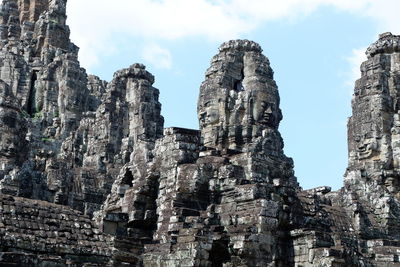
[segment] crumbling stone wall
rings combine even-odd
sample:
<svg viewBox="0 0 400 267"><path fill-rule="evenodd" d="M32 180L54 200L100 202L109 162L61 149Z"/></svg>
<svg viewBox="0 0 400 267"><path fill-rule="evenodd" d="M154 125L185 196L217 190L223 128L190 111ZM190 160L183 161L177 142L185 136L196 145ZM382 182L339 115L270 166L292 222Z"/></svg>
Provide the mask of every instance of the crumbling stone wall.
<svg viewBox="0 0 400 267"><path fill-rule="evenodd" d="M348 127L349 153L349 167L345 176L345 188L354 193L361 202L372 202L369 206L372 217L368 223L374 230L358 225L359 230L376 231L398 237L400 228L400 209L399 194L400 190L399 177L399 130L399 100L400 51L399 47L400 37L387 33L381 35L378 41L370 46L367 51L368 60L361 65L361 78L356 82L355 97L352 104L353 114L349 121Z"/></svg>
<svg viewBox="0 0 400 267"><path fill-rule="evenodd" d="M260 47L253 42L241 40L224 43L214 58L201 86L198 106L200 131L194 132L177 128L166 129L162 138L157 141L150 160L144 156L138 156L127 165L128 170L147 165L146 169L128 176L122 172L101 212L97 213L97 221L105 230L111 216L117 240L136 240L137 250L131 251L131 264L149 266L399 266L398 214L397 149L396 128L398 88L397 81L398 50L399 37L384 33L366 52L370 59L361 66L362 76L356 83L352 117L349 121L349 166L345 175L345 186L335 193L327 186L304 191L299 187L293 174L293 162L283 154L283 143L277 129L281 118L278 93L268 61L261 53ZM120 189L123 183L129 187L123 194ZM114 262L127 262L125 258L119 257ZM118 248L126 253L130 247ZM132 183L127 182L126 177L131 177Z"/></svg>
<svg viewBox="0 0 400 267"><path fill-rule="evenodd" d="M234 40L222 44L214 57L201 85L198 104L199 131L174 127L164 129L158 90L153 87L154 78L141 63L116 72L111 83L86 73L77 60L79 49L69 39L69 29L66 23L66 0L3 0L0 9L0 265L41 266L295 266L400 266L399 137L399 96L400 37L385 32L367 51L368 60L361 65L361 77L356 83L352 105L353 114L348 123L349 165L346 171L343 188L335 192L326 186L303 191L294 176L293 163L283 152L283 141L278 130L282 117L278 90L269 61L258 44L247 40Z"/></svg>
<svg viewBox="0 0 400 267"><path fill-rule="evenodd" d="M288 236L285 229L290 223L291 206L296 192L299 188L293 173L293 162L283 154L283 142L277 129L280 120L279 97L268 60L261 52L259 45L250 41L238 40L222 44L218 55L214 57L200 90L199 108L200 131L177 128L164 129L164 136L154 142L149 140L146 150L134 149L134 156L117 179L102 211L96 214L96 218L103 230L121 240L128 240L135 244L135 249L119 248L125 254L130 253L132 257L114 257L115 261L147 266L263 266L274 264L286 265L288 260L282 246Z"/></svg>
<svg viewBox="0 0 400 267"><path fill-rule="evenodd" d="M379 40L371 45L366 52L368 60L361 65L361 78L356 81L352 105L353 113L348 122L348 135L349 165L344 176L344 187L336 192L330 192L330 188L323 188L299 192L297 196L302 206L293 214L299 218L294 226L292 250L294 254L294 263L303 266L320 266L324 264L328 266L399 266L399 248L400 204L398 196L398 161L397 122L399 107L398 103L399 85L398 79L399 51L399 43L400 37L388 33L380 35Z"/></svg>
<svg viewBox="0 0 400 267"><path fill-rule="evenodd" d="M0 23L0 78L3 82L0 96L2 100L0 117L5 123L0 125L0 129L4 133L0 147L0 192L67 205L91 215L104 201L116 177L123 165L129 161L135 143L161 136L163 128L163 119L160 115L161 106L158 100L158 90L152 87L155 78L140 64L135 64L128 68L115 73L113 81L108 83L92 75L87 75L85 70L81 68L77 59L78 49L69 39L69 29L66 23L66 0L4 0L1 6Z"/></svg>
<svg viewBox="0 0 400 267"><path fill-rule="evenodd" d="M43 201L20 198L2 194L0 197L0 265L5 266L39 266L81 266L89 263L93 266L104 266L108 261L111 254L111 238L102 234L93 224L89 217L85 216L73 209Z"/></svg>

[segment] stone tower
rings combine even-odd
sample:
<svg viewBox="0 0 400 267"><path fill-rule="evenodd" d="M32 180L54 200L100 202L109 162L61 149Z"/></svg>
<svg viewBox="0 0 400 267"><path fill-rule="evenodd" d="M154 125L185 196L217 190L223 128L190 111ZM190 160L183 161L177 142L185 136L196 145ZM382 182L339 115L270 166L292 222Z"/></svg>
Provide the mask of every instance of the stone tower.
<svg viewBox="0 0 400 267"><path fill-rule="evenodd" d="M220 152L230 150L239 152L254 151L260 140L264 136L269 135L274 144L268 150L280 153L283 146L277 131L279 123L282 117L279 107L279 96L277 87L273 77L273 72L269 65L269 61L262 53L261 47L256 43L249 41L230 41L221 46L217 55L213 57L211 65L206 74L206 79L201 86L198 104L198 111L202 141L207 150L214 149Z"/></svg>
<svg viewBox="0 0 400 267"><path fill-rule="evenodd" d="M344 187L333 193L327 186L298 192L297 196L299 205L292 214L294 223L290 232L292 248L288 248L293 256L291 262L296 266L399 266L400 201L399 196L399 114L400 37L385 32L365 51L369 59L361 64L361 78L356 81L352 104L352 115L348 122L348 142L349 164L344 177Z"/></svg>
<svg viewBox="0 0 400 267"><path fill-rule="evenodd" d="M1 134L0 153L0 192L12 195L44 200L73 207L90 215L101 206L122 166L129 161L135 145L145 140L154 140L162 135L163 127L163 119L161 115L161 105L158 100L159 90L153 87L154 77L140 64L135 64L128 68L116 72L112 81L108 83L95 76L87 74L78 61L78 48L69 39L69 28L66 24L66 0L4 0L0 8L0 77L1 81L0 100L0 120L6 122L0 125Z"/></svg>
<svg viewBox="0 0 400 267"><path fill-rule="evenodd" d="M400 248L400 37L386 33L367 49L368 60L361 65L362 76L356 83L353 102L353 113L348 123L349 161L343 188L335 192L326 186L303 191L297 183L293 168L293 161L284 154L282 139L278 129L282 116L279 106L279 94L269 62L256 42L245 40L235 40L223 43L214 57L201 85L198 104L199 130L172 127L164 129L158 89L153 87L155 77L140 63L115 72L112 81L107 82L86 73L77 60L78 48L69 40L69 29L66 23L66 0L3 0L0 9L0 266L187 266L208 267L216 266L303 267L326 266L355 267L399 266Z"/></svg>
<svg viewBox="0 0 400 267"><path fill-rule="evenodd" d="M366 52L368 60L361 65L361 77L356 83L352 104L353 114L348 123L349 166L345 176L345 189L352 192L361 201L366 203L366 207L375 215L370 218L360 222L372 226L367 228L359 225L359 228L368 229L398 237L400 232L400 130L400 37L388 33L380 34L379 40L371 45Z"/></svg>
<svg viewBox="0 0 400 267"><path fill-rule="evenodd" d="M164 136L156 141L153 149L150 141L135 148L131 162L126 165L115 183L102 211L96 214L97 220L104 231L115 236L118 244L131 244L127 246L116 245L115 262L128 262L139 265L154 266L163 262L171 266L207 266L229 264L236 266L266 266L287 263L286 248L282 243L287 234L284 229L290 225L291 206L298 186L293 173L293 162L283 154L283 143L277 128L282 117L279 107L279 96L269 63L258 44L245 40L236 40L222 44L218 54L214 57L201 86L198 106L200 126L200 131L177 128L164 129Z"/></svg>

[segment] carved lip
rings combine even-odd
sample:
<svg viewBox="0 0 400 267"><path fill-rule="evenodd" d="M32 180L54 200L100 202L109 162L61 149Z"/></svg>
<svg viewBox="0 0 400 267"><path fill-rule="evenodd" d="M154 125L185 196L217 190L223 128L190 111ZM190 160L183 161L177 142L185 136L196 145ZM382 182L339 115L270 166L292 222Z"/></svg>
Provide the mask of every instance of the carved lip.
<svg viewBox="0 0 400 267"><path fill-rule="evenodd" d="M366 144L362 146L359 146L357 149L357 154L360 160L361 159L365 159L370 157L373 153L374 149L373 149L375 146L371 144Z"/></svg>

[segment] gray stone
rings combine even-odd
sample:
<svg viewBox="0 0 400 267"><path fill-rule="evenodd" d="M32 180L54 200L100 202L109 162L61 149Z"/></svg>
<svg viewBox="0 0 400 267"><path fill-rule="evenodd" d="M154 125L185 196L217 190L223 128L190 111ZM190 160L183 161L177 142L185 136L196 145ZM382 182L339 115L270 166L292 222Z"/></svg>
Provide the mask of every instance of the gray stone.
<svg viewBox="0 0 400 267"><path fill-rule="evenodd" d="M399 266L400 234L400 107L399 102L400 60L399 37L385 32L367 50L368 60L361 65L361 77L356 83L352 105L353 113L348 124L349 164L344 177L344 187L337 192L326 186L304 191L298 184L293 169L293 161L283 153L283 141L278 130L282 118L278 90L269 61L258 44L247 40L233 40L222 44L213 58L200 87L198 106L199 131L174 127L164 129L158 90L152 86L155 78L140 63L115 72L112 81L107 82L86 73L77 60L79 48L69 40L69 29L66 23L66 0L3 0L0 9L0 265L37 266L364 266Z"/></svg>

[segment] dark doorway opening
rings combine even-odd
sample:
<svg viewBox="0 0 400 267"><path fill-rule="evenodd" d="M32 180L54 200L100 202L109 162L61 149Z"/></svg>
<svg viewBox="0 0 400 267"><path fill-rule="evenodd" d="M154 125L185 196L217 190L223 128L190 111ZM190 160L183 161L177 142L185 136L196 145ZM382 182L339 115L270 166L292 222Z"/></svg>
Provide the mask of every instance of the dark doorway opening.
<svg viewBox="0 0 400 267"><path fill-rule="evenodd" d="M212 248L210 252L210 256L209 258L213 267L222 267L224 262L225 263L230 262L231 258L228 247L229 243L229 239L226 239L222 240L218 240L213 242Z"/></svg>
<svg viewBox="0 0 400 267"><path fill-rule="evenodd" d="M37 79L37 71L33 71L31 78L30 85L30 89L29 91L27 104L26 109L27 112L32 118L36 112L37 114L36 99L36 92L35 83Z"/></svg>
<svg viewBox="0 0 400 267"><path fill-rule="evenodd" d="M241 75L240 80L236 80L234 83L234 90L239 91L243 91L244 89L243 83L244 77L244 70L242 67L241 71Z"/></svg>
<svg viewBox="0 0 400 267"><path fill-rule="evenodd" d="M133 180L134 178L131 170L127 169L124 176L122 183L122 184L127 185L130 187L134 186L133 185Z"/></svg>

